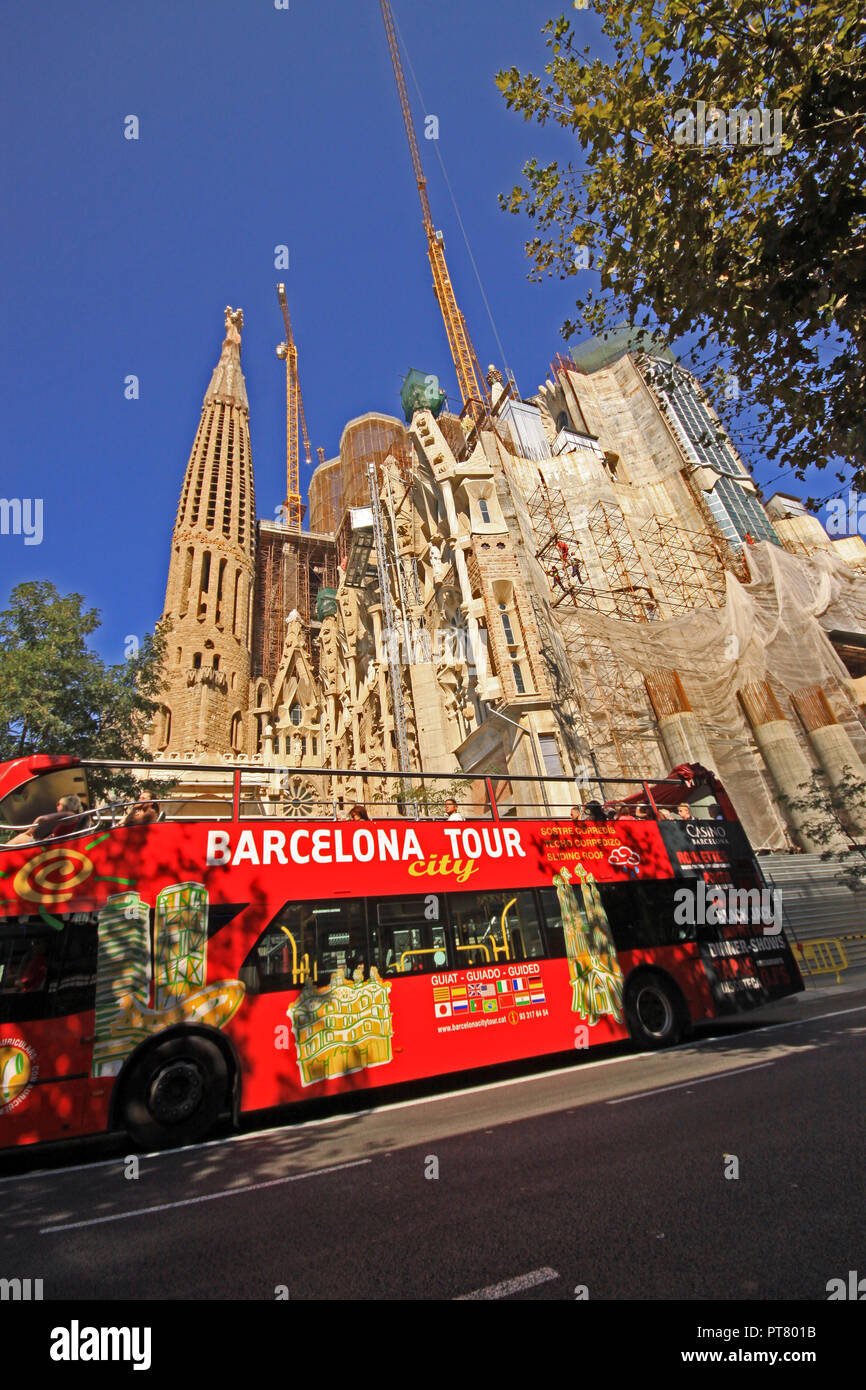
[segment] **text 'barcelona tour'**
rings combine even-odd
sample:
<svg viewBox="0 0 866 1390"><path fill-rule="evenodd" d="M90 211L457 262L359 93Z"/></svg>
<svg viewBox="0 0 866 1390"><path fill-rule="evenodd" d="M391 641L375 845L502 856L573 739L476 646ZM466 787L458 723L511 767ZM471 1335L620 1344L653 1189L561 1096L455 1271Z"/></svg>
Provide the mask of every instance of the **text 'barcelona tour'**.
<svg viewBox="0 0 866 1390"><path fill-rule="evenodd" d="M356 828L324 827L313 830L300 828L287 833L279 829L212 830L208 832L206 862L208 867L248 864L257 866L317 863L388 862L425 861L428 857L422 849L415 830L411 828ZM518 829L511 827L462 827L443 825L437 828L449 839L453 860L475 861L482 857L526 857Z"/></svg>

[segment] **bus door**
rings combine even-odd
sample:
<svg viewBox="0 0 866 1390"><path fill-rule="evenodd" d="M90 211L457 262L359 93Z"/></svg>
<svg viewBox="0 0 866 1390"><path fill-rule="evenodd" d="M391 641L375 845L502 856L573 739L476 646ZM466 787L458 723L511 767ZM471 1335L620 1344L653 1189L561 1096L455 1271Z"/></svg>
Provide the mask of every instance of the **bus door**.
<svg viewBox="0 0 866 1390"><path fill-rule="evenodd" d="M51 1140L80 1131L93 1053L98 924L96 914L75 913L0 919L0 1142L14 1143L17 1138Z"/></svg>

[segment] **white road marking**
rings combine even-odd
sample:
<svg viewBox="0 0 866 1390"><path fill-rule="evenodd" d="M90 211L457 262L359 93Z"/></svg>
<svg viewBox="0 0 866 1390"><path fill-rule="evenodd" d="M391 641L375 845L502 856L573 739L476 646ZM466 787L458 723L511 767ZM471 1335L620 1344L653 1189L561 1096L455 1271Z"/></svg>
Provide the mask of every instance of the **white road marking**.
<svg viewBox="0 0 866 1390"><path fill-rule="evenodd" d="M663 1092L687 1088L692 1086L770 1067L774 1065L774 1061L762 1063L715 1073L710 1075L656 1088L606 1101L606 1105L617 1105L638 1099L657 1095Z"/></svg>
<svg viewBox="0 0 866 1390"><path fill-rule="evenodd" d="M118 1221L238 1195L243 1195L271 1187L369 1164L372 1159L361 1159L320 1169L222 1191L101 1217L78 1222L49 1226L40 1230L40 1235L44 1235Z"/></svg>
<svg viewBox="0 0 866 1390"><path fill-rule="evenodd" d="M358 1111L346 1112L311 1120L291 1120L284 1124L186 1146L137 1155L141 1161L192 1153L204 1149L261 1138L276 1137L291 1131L346 1122L347 1118L360 1118L379 1113L419 1106L558 1076L571 1071L576 1077L591 1069L627 1063L651 1062L661 1056L690 1048L699 1049L726 1043L742 1044L742 1034L726 1035L688 1041L658 1052L630 1053L623 1056L582 1063L573 1069L565 1067L417 1098L401 1102L389 1102L385 1098L379 1105ZM0 1178L0 1185L11 1182L25 1182L44 1177L55 1177L81 1171L95 1171L101 1167L117 1167L118 1157L105 1160L39 1170L24 1174L15 1174ZM852 1008L754 1028L748 1037L785 1028L806 1026L815 1022L831 1019L866 1010L865 1005ZM94 1134L79 1142L108 1137L104 1134ZM9 1153L21 1153L21 1149L10 1149Z"/></svg>
<svg viewBox="0 0 866 1390"><path fill-rule="evenodd" d="M493 1300L505 1298L559 1278L559 1274L551 1268L545 1267L515 1278L456 1297L453 1301L480 1300Z"/></svg>

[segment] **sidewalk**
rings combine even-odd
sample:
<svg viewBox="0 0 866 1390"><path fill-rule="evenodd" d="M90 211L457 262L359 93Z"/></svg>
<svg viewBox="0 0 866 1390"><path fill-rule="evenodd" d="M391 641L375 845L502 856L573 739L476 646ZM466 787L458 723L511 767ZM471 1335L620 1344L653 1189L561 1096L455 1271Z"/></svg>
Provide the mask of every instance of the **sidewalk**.
<svg viewBox="0 0 866 1390"><path fill-rule="evenodd" d="M843 978L837 982L833 974L818 974L810 977L803 973L805 992L797 997L806 1001L819 998L830 998L854 992L866 990L866 966L850 967L841 973Z"/></svg>

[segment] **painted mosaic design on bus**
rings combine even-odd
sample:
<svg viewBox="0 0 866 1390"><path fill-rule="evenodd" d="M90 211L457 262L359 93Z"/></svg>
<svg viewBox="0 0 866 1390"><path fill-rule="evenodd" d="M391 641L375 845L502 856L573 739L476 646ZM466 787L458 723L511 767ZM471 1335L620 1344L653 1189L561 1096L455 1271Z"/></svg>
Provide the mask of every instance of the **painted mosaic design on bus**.
<svg viewBox="0 0 866 1390"><path fill-rule="evenodd" d="M43 920L57 930L62 930L64 924L49 912L48 908L66 906L73 897L81 896L82 886L90 880L92 884L109 883L124 887L134 887L134 880L113 875L96 874L94 862L87 853L66 846L48 847L29 856L12 878L12 888L18 899L35 904ZM110 837L106 831L84 846L86 851L90 851ZM0 903L4 910L15 911L15 903ZM1 872L0 879L7 879L7 873Z"/></svg>
<svg viewBox="0 0 866 1390"><path fill-rule="evenodd" d="M573 870L564 865L553 877L561 912L572 991L571 1009L593 1026L604 1016L609 1016L622 1023L623 976L604 909L593 877L579 866ZM573 871L579 880L575 885L569 881Z"/></svg>
<svg viewBox="0 0 866 1390"><path fill-rule="evenodd" d="M96 990L96 1035L91 1076L116 1076L130 1052L147 1037L165 1028L182 1023L201 1023L219 1030L236 1013L246 989L240 980L206 983L208 894L202 883L186 882L165 888L157 894L154 917L153 980L151 976L150 907L135 891L112 896L99 913L99 939ZM154 1007L148 1006L153 983Z"/></svg>
<svg viewBox="0 0 866 1390"><path fill-rule="evenodd" d="M387 1064L392 1061L393 1025L389 997L391 982L382 980L376 968L370 967L369 978L365 980L363 966L359 966L350 978L342 972L334 972L326 989L318 991L309 975L305 980L300 995L286 1012L292 1024L302 1085L306 1087L320 1081Z"/></svg>

